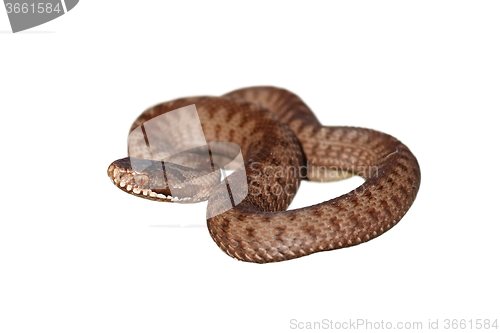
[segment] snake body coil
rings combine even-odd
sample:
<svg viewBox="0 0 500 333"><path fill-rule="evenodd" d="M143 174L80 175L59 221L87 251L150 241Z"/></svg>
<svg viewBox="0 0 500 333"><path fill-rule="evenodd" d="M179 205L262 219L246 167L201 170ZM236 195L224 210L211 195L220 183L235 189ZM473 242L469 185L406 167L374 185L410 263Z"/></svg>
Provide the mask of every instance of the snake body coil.
<svg viewBox="0 0 500 333"><path fill-rule="evenodd" d="M351 127L333 127L321 125L309 108L298 96L286 90L272 87L252 87L234 91L220 97L196 97L180 99L160 104L145 111L133 124L132 130L154 117L191 104L196 105L207 142L232 142L240 146L244 161L248 193L243 201L226 211L218 209L228 191L239 191L222 181L210 190L208 205L208 227L211 237L224 252L239 260L260 263L288 260L318 252L356 245L377 237L391 228L405 215L416 197L420 183L420 170L416 159L407 147L392 136L374 130ZM349 193L322 203L300 209L285 211L295 195L302 177L311 180L332 180L345 178L357 174L366 180L362 185ZM155 192L143 185L155 175L137 176L133 177L129 158L115 161L108 169L108 174L118 187L132 194L159 201L175 201L166 193ZM230 177L239 177L236 171Z"/></svg>

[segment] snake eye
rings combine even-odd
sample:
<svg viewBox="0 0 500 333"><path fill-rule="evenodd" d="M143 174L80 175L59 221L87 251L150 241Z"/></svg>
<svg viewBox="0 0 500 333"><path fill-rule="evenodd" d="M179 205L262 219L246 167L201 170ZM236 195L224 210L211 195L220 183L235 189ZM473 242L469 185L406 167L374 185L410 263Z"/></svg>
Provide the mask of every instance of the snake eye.
<svg viewBox="0 0 500 333"><path fill-rule="evenodd" d="M149 177L145 174L138 174L134 176L135 181L137 185L142 186L146 185L149 181Z"/></svg>

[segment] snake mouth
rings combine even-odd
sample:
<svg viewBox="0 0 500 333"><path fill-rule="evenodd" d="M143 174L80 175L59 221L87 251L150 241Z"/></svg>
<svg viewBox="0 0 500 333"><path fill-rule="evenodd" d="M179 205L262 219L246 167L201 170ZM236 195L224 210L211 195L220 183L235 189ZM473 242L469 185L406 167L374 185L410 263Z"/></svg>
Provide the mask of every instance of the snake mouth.
<svg viewBox="0 0 500 333"><path fill-rule="evenodd" d="M135 171L132 166L129 158L123 158L112 163L108 168L108 175L113 183L122 190L130 194L155 201L172 202L181 201L185 198L180 199L171 195L171 193L167 185L163 188L158 188L151 180L152 177L146 173Z"/></svg>
<svg viewBox="0 0 500 333"><path fill-rule="evenodd" d="M176 195L172 194L164 171L165 165L160 164L162 162L154 161L133 159L133 163L131 163L131 158L127 157L113 162L108 168L108 175L113 183L124 192L147 199L155 201L185 203L191 203L201 201L201 199L195 198L190 194L196 193L187 186L181 191L176 185ZM178 196L182 192L182 197Z"/></svg>
<svg viewBox="0 0 500 333"><path fill-rule="evenodd" d="M212 188L220 182L220 170L213 171L211 164L209 169L204 165L200 167L196 165L186 166L170 162L139 159L131 157L127 157L113 162L108 168L107 173L113 183L122 190L130 194L155 201L186 203L194 203L207 200ZM193 159L197 163L197 159Z"/></svg>

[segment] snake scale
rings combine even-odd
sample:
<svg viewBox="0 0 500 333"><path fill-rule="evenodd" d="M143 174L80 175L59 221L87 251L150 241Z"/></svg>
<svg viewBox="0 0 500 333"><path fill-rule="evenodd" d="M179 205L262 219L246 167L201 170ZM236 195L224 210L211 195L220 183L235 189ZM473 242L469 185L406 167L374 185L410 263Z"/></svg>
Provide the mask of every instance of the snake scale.
<svg viewBox="0 0 500 333"><path fill-rule="evenodd" d="M207 142L232 142L239 146L243 157L248 193L242 202L219 214L208 214L207 223L210 235L219 247L230 256L239 260L258 263L277 262L305 256L316 252L343 248L359 244L375 238L393 227L405 214L415 200L420 184L420 170L416 158L404 144L388 134L366 128L321 125L307 105L295 94L284 89L272 87L250 87L233 91L220 97L207 96L183 98L159 104L144 111L132 125L131 131L159 115L195 103ZM363 184L345 195L308 207L286 211L299 187L301 179L316 181L327 181L345 178L357 174L365 179ZM173 201L168 188L155 190L152 184L153 174L137 174L131 166L131 158L114 161L108 168L108 175L119 188L131 194L158 201ZM222 181L209 190L208 211L216 211L225 193L239 190ZM227 177L237 177L237 172Z"/></svg>

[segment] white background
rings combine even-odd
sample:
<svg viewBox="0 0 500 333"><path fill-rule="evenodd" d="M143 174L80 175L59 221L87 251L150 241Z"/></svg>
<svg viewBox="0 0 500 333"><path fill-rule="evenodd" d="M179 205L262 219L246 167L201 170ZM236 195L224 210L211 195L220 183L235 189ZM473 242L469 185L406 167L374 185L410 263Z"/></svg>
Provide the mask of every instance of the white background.
<svg viewBox="0 0 500 333"><path fill-rule="evenodd" d="M358 1L354 2L306 1L96 1L82 0L71 12L51 22L22 33L12 35L6 13L0 9L0 105L1 117L0 332L289 332L292 318L302 322L328 320L339 322L361 319L377 322L422 321L425 329L430 318L443 328L445 319L499 319L499 244L498 119L493 116L500 111L500 7L498 2L480 1ZM117 190L105 175L108 164L126 155L127 132L136 115L155 103L190 95L218 95L240 87L265 84L283 87L297 93L309 104L324 124L369 127L392 134L408 145L419 159L423 180L416 202L400 223L386 234L361 246L317 254L286 262L263 265L238 262L223 254L211 239L204 224L205 205L164 204L139 199ZM303 183L294 207L306 206L343 194L361 183L358 178L324 185Z"/></svg>

